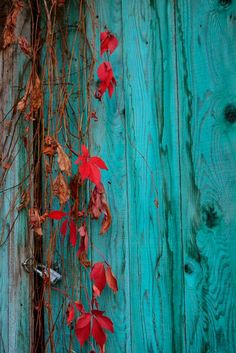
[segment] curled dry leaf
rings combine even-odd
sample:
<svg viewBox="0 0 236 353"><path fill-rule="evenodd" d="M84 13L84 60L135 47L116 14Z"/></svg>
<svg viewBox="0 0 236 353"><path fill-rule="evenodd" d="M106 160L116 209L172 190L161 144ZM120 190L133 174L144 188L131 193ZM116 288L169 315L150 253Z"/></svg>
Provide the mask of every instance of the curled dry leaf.
<svg viewBox="0 0 236 353"><path fill-rule="evenodd" d="M57 151L57 148L58 144L56 140L52 137L50 136L46 136L44 142L43 153L48 156L50 157L55 155Z"/></svg>
<svg viewBox="0 0 236 353"><path fill-rule="evenodd" d="M32 48L31 46L25 37L21 36L18 39L18 43L21 49L24 54L30 57L32 56Z"/></svg>
<svg viewBox="0 0 236 353"><path fill-rule="evenodd" d="M100 234L103 234L109 230L111 223L112 219L110 210L106 199L104 186L101 182L98 186L95 186L90 199L88 211L92 217L94 219L98 219L101 215L103 212L104 216L101 227L100 231Z"/></svg>
<svg viewBox="0 0 236 353"><path fill-rule="evenodd" d="M115 294L118 290L118 286L116 278L112 271L111 267L109 266L107 266L105 270L106 282L107 284L113 291Z"/></svg>
<svg viewBox="0 0 236 353"><path fill-rule="evenodd" d="M13 5L12 9L7 17L5 27L3 33L3 49L7 48L7 47L16 42L15 30L17 21L17 18L19 14L23 8L24 7L24 3L21 1L15 1Z"/></svg>
<svg viewBox="0 0 236 353"><path fill-rule="evenodd" d="M79 260L81 264L82 265L87 268L90 267L91 267L91 263L88 259L87 257L87 253L84 251L85 252L81 252L79 255Z"/></svg>
<svg viewBox="0 0 236 353"><path fill-rule="evenodd" d="M25 111L26 109L29 105L30 103L30 111L25 117L26 120L34 120L33 115L33 113L38 111L42 104L42 99L41 82L37 73L34 72L34 74L32 73L27 83L25 93L21 100L18 102L17 106L17 110L21 112Z"/></svg>
<svg viewBox="0 0 236 353"><path fill-rule="evenodd" d="M89 240L88 235L87 228L85 223L83 223L81 227L80 227L78 231L79 231L80 237L80 243L79 248L77 254L78 258L80 255L80 254L85 252L87 255L88 247L89 243L88 245Z"/></svg>
<svg viewBox="0 0 236 353"><path fill-rule="evenodd" d="M58 142L57 147L58 159L58 163L60 170L69 176L71 175L71 171L72 165L70 160L66 153L64 151L61 145Z"/></svg>
<svg viewBox="0 0 236 353"><path fill-rule="evenodd" d="M46 219L48 215L49 214L45 213L41 217L37 208L31 208L29 211L29 215L30 225L32 229L33 229L35 233L41 236L42 236L42 224Z"/></svg>
<svg viewBox="0 0 236 353"><path fill-rule="evenodd" d="M69 199L70 197L70 191L68 185L65 180L61 172L55 179L53 182L53 194L58 198L61 205L65 204Z"/></svg>
<svg viewBox="0 0 236 353"><path fill-rule="evenodd" d="M35 112L41 107L42 103L42 97L41 82L37 73L35 73L35 77L32 83L31 100L31 111Z"/></svg>

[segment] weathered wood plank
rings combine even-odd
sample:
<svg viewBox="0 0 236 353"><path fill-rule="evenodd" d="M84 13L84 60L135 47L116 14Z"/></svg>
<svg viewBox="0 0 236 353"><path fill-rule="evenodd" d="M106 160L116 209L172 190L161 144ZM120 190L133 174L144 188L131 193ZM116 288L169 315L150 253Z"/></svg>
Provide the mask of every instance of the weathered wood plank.
<svg viewBox="0 0 236 353"><path fill-rule="evenodd" d="M130 352L131 342L130 291L130 281L129 274L130 270L129 249L128 214L127 182L126 139L124 89L123 52L122 13L122 4L120 0L114 2L99 0L96 4L97 27L96 28L96 59L97 57L96 69L104 61L108 60L107 54L100 58L100 34L106 27L115 34L119 41L119 45L113 54L109 57L117 83L117 88L111 99L106 92L101 102L93 100L93 108L96 112L98 117L98 122L91 122L90 137L91 147L94 155L98 155L102 157L106 163L109 170L102 173L102 179L106 192L112 215L112 225L110 231L101 237L99 233L101 222L92 221L91 228L92 240L95 246L93 253L93 262L102 260L100 252L105 256L106 260L111 266L113 271L117 277L119 287L119 291L115 296L109 288L105 289L99 301L101 308L105 310L107 315L113 320L115 329L115 334L108 334L108 339L106 347L106 351L119 352ZM97 80L97 73L95 72L95 80Z"/></svg>
<svg viewBox="0 0 236 353"><path fill-rule="evenodd" d="M123 30L124 82L125 94L126 128L127 144L126 149L128 184L129 253L131 265L130 269L131 325L131 346L130 351L135 352L139 351L141 346L143 352L184 352L184 319L182 246L180 212L180 196L178 124L176 88L177 84L176 73L176 58L173 50L175 34L173 25L174 15L173 2L147 1L122 1ZM157 197L156 187L159 191L159 197L160 209L155 208L154 201Z"/></svg>
<svg viewBox="0 0 236 353"><path fill-rule="evenodd" d="M15 45L0 52L0 98L1 102L0 115L1 123L0 127L1 145L1 203L0 222L1 226L0 247L0 290L1 294L0 313L0 350L2 353L13 352L31 352L33 332L32 309L31 311L33 293L32 280L30 275L25 273L22 267L22 263L28 256L32 255L33 240L32 235L28 228L28 218L26 210L17 211L17 208L20 204L22 193L28 189L32 181L30 177L31 159L27 159L28 154L32 155L32 143L29 132L28 148L24 147L23 139L26 125L23 117L16 113L12 108L17 101L17 97L21 96L20 90L27 80L28 76L25 57L19 51ZM28 36L30 35L30 17L26 10L18 17L17 28L17 35L23 33ZM8 163L11 165L9 170L3 167Z"/></svg>
<svg viewBox="0 0 236 353"><path fill-rule="evenodd" d="M177 42L176 49L177 53L179 104L181 160L182 218L184 241L185 270L186 334L187 352L195 353L206 352L232 353L236 351L236 266L235 259L236 243L235 238L236 224L235 220L236 190L235 158L236 148L235 142L236 100L236 68L235 64L236 54L235 38L236 34L235 19L236 3L229 1L201 1L197 2L180 0L175 2L175 23Z"/></svg>

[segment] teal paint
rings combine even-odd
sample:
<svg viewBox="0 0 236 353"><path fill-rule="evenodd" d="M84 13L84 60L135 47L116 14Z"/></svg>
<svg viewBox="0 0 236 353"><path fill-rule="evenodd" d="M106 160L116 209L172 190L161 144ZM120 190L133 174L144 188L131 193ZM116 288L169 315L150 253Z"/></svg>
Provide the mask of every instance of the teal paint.
<svg viewBox="0 0 236 353"><path fill-rule="evenodd" d="M24 146L23 140L26 124L22 116L20 117L18 113L14 112L12 108L20 94L19 87L26 84L29 73L27 67L27 61L15 45L0 52L0 74L1 78L0 89L0 97L1 105L0 112L1 122L0 126L1 144L1 158L0 177L1 181L0 212L0 292L1 296L0 307L0 353L20 352L30 353L33 336L32 306L33 292L33 285L32 276L24 272L22 266L22 262L33 253L33 237L28 225L28 211L24 209L20 210L16 209L20 206L22 193L33 184L30 174L32 160L27 158L27 154L32 155L32 132L31 128L29 129L28 140L28 148ZM28 37L30 24L26 17L25 10L19 17L17 23L17 31ZM12 163L10 169L6 171L3 165L8 162Z"/></svg>
<svg viewBox="0 0 236 353"><path fill-rule="evenodd" d="M114 322L116 333L108 335L106 352L201 353L234 353L236 349L235 327L236 295L235 231L236 191L235 160L236 55L234 15L236 6L232 1L133 1L117 0L113 2L97 0L96 4L97 34L106 26L119 38L119 46L110 58L117 81L117 88L111 100L106 95L101 103L93 101L92 105L99 118L98 122L91 122L89 141L93 154L99 154L106 162L110 170L102 175L113 217L112 229L102 237L98 236L100 224L91 221L90 232L93 243L105 255L119 281L119 291L116 296L106 288L99 302ZM32 250L27 230L26 215L23 211L18 218L14 233L7 244L0 249L0 287L1 291L0 320L0 352L30 353L31 320L30 279L21 269L21 262ZM82 296L79 286L81 275L75 252L60 236L51 239L44 237L44 261L59 262L63 280L57 288L67 291L73 298ZM87 72L78 59L84 47L73 27L65 36L68 50L77 42L68 81L72 83L71 108L67 116L71 132L76 129L76 114L83 114L76 95L78 88L84 89L83 77ZM66 325L65 314L68 301L58 292L51 291L52 315L55 325L54 336L56 353L81 351L73 333ZM17 173L25 157L22 150L22 157L15 162L6 186L11 186L23 177ZM78 9L75 1L70 3L69 12L63 15L73 25L78 20ZM45 115L52 126L61 123L48 109L49 101L45 101ZM9 206L9 199L15 197L15 191L10 191L4 198L1 222ZM55 50L63 55L59 67L68 58L59 38ZM51 352L48 336L49 328L45 313L45 352ZM77 141L60 133L59 140L77 145ZM87 31L90 41L92 37L92 27L88 15ZM43 178L43 195L47 195L49 183ZM101 258L94 249L89 256L95 261ZM99 39L97 35L97 65L103 61L99 56ZM16 92L12 92L8 100L10 106ZM51 200L52 208L59 209L58 203ZM52 111L56 111L57 93L55 88L55 102ZM43 53L42 60L42 73L46 61ZM59 228L54 221L54 228L58 234ZM15 216L7 222L9 228ZM159 209L154 205L158 197ZM50 252L55 256L49 260Z"/></svg>

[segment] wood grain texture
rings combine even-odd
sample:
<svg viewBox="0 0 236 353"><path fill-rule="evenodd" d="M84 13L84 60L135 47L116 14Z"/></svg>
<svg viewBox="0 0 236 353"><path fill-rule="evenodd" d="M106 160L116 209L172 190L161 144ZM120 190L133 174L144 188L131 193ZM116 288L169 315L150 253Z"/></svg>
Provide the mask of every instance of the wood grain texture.
<svg viewBox="0 0 236 353"><path fill-rule="evenodd" d="M0 291L1 295L0 312L0 353L17 352L23 352L27 353L31 351L32 336L33 332L32 315L31 307L33 294L33 288L31 278L22 268L22 263L26 258L32 254L32 234L30 234L28 227L28 219L26 210L17 211L17 207L20 205L22 192L30 185L30 160L27 160L27 153L23 141L25 124L22 116L19 116L12 108L17 101L17 97L21 96L20 87L25 84L28 77L28 72L26 69L26 61L15 45L0 52L0 98L1 102L0 115L1 123L0 127L1 153L1 169L0 226L1 230L0 243ZM28 18L30 18L24 10L18 19L16 31L18 36L21 32L28 37L30 33L29 28L30 24ZM8 170L4 168L5 163L10 163L12 167ZM28 149L29 156L33 154L30 146ZM29 135L29 146L30 144L30 133Z"/></svg>
<svg viewBox="0 0 236 353"><path fill-rule="evenodd" d="M113 217L112 229L103 237L98 236L100 224L92 221L90 229L92 241L110 264L119 281L119 291L116 296L106 289L99 302L114 322L115 333L108 338L106 352L147 353L234 353L236 349L236 327L235 323L236 297L235 229L236 191L235 163L236 101L236 69L235 22L236 4L232 1L201 0L197 1L188 0L150 1L132 0L98 1L96 2L97 34L106 26L119 38L119 46L110 58L117 81L117 88L111 100L105 95L102 103L93 101L92 106L99 118L98 122L91 121L90 132L91 154L99 155L107 163L109 170L102 175ZM56 352L80 351L78 345L72 338L63 318L67 303L55 292L51 299L55 324L55 336ZM56 258L62 265L63 282L58 286L74 294L80 295L78 262L70 248L57 239ZM70 76L72 109L69 113L70 130L77 129L72 110L81 112L75 97L82 84L81 67L76 60L80 56L79 43L72 55L72 67ZM64 36L69 49L77 43L76 32L72 30ZM66 16L71 24L76 23L76 1ZM92 43L92 23L87 19L87 34ZM99 253L95 248L91 255L94 261L101 260ZM99 56L99 39L97 35L97 66L103 61ZM45 241L45 255L51 249ZM158 197L159 205L158 210L154 202Z"/></svg>
<svg viewBox="0 0 236 353"><path fill-rule="evenodd" d="M236 312L235 285L236 268L234 255L236 248L235 234L236 226L235 220L236 190L235 157L235 113L236 75L235 58L236 54L235 39L236 32L235 23L235 16L236 4L230 1L177 1L175 5L176 49L177 54L179 103L181 159L180 163L182 206L182 221L184 234L185 282L186 322L186 351L195 353L202 352L235 352L236 336L235 316Z"/></svg>

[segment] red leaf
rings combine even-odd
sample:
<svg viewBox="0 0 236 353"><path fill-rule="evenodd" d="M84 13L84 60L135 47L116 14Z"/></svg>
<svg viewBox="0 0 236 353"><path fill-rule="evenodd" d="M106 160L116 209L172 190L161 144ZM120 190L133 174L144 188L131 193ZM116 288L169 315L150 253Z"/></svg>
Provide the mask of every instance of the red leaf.
<svg viewBox="0 0 236 353"><path fill-rule="evenodd" d="M84 308L83 304L79 301L77 301L74 303L78 311L83 312L84 312Z"/></svg>
<svg viewBox="0 0 236 353"><path fill-rule="evenodd" d="M67 325L70 325L74 319L75 314L74 307L73 305L69 304L67 310Z"/></svg>
<svg viewBox="0 0 236 353"><path fill-rule="evenodd" d="M102 348L106 341L106 336L104 332L96 318L94 316L93 320L92 329L92 335L94 338L97 344Z"/></svg>
<svg viewBox="0 0 236 353"><path fill-rule="evenodd" d="M91 163L92 164L89 164L90 169L90 173L89 177L90 181L92 181L95 185L99 185L101 180L101 173L99 169L96 165Z"/></svg>
<svg viewBox="0 0 236 353"><path fill-rule="evenodd" d="M57 220L60 220L67 215L65 212L54 210L56 211L51 211L48 215L49 218Z"/></svg>
<svg viewBox="0 0 236 353"><path fill-rule="evenodd" d="M105 270L106 281L108 285L113 291L115 294L118 290L118 287L116 278L113 273L110 266L108 266Z"/></svg>
<svg viewBox="0 0 236 353"><path fill-rule="evenodd" d="M75 163L77 164L80 163L79 170L79 172L81 176L82 182L86 179L88 179L97 185L99 185L101 180L101 175L100 170L99 168L103 169L107 169L106 165L102 159L96 156L94 157L90 157L90 156L87 149L83 144L82 149L82 155L79 156Z"/></svg>
<svg viewBox="0 0 236 353"><path fill-rule="evenodd" d="M82 155L85 157L89 157L89 152L86 146L84 145L82 145Z"/></svg>
<svg viewBox="0 0 236 353"><path fill-rule="evenodd" d="M81 346L87 341L90 335L90 328L91 314L87 313L81 315L76 322L75 331L76 336L79 341Z"/></svg>
<svg viewBox="0 0 236 353"><path fill-rule="evenodd" d="M106 284L106 280L105 273L104 264L100 262L96 262L92 268L90 275L91 280L95 281L94 282L94 285L97 287L100 292L100 295L103 290Z"/></svg>
<svg viewBox="0 0 236 353"><path fill-rule="evenodd" d="M70 229L70 242L73 247L76 245L77 239L77 234L76 223L75 225L74 221L71 220L69 225Z"/></svg>
<svg viewBox="0 0 236 353"><path fill-rule="evenodd" d="M100 34L101 55L102 57L103 53L110 50L110 54L112 54L114 50L115 50L118 45L118 41L116 37L109 31L105 31Z"/></svg>
<svg viewBox="0 0 236 353"><path fill-rule="evenodd" d="M112 333L114 332L114 328L113 323L108 317L101 315L97 316L96 317L96 318L102 328L106 329L112 332Z"/></svg>
<svg viewBox="0 0 236 353"><path fill-rule="evenodd" d="M65 238L65 236L67 232L68 223L68 219L67 219L65 220L64 220L61 226L60 232Z"/></svg>
<svg viewBox="0 0 236 353"><path fill-rule="evenodd" d="M95 164L101 169L103 169L108 170L108 169L105 163L101 158L95 156L90 158L90 162Z"/></svg>
<svg viewBox="0 0 236 353"><path fill-rule="evenodd" d="M114 77L114 75L111 64L108 62L103 62L98 68L97 72L100 82L97 90L95 93L95 98L101 100L102 97L106 90L108 90L110 98L112 96L114 89L115 84L116 86L116 81Z"/></svg>

